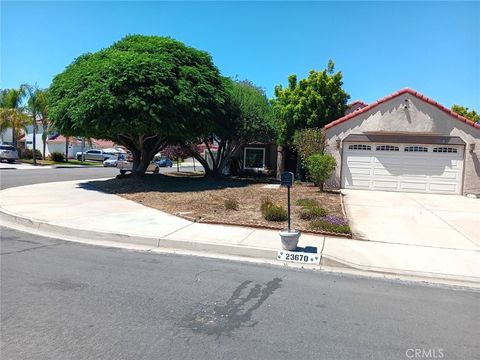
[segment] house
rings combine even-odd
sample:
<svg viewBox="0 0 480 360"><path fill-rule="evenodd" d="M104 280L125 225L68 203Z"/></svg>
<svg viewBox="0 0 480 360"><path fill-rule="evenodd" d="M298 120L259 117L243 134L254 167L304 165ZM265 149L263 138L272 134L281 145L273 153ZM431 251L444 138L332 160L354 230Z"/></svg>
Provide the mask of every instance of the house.
<svg viewBox="0 0 480 360"><path fill-rule="evenodd" d="M457 114L433 100L407 87L368 105L360 103L355 104L356 109L325 126L327 152L334 156L337 162L336 170L327 184L335 188L429 193L452 194L480 194L480 124L471 121Z"/></svg>

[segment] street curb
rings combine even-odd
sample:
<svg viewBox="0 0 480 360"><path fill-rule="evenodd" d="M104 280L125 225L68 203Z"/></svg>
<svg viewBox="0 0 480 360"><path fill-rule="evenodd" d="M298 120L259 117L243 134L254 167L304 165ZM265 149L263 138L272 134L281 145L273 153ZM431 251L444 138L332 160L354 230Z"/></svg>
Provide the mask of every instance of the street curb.
<svg viewBox="0 0 480 360"><path fill-rule="evenodd" d="M130 235L87 230L78 228L68 228L42 221L19 216L0 207L0 224L8 227L8 221L26 228L46 232L58 236L80 238L101 242L105 241L123 244L142 245L157 249L175 249L181 251L203 252L224 255L273 261L276 260L278 250L246 247L241 245L206 243L171 239L134 236ZM360 265L321 253L321 260L320 267L328 267L363 273L364 276L370 274L378 276L395 276L411 278L427 282L431 280L450 283L460 286L475 287L480 287L480 278L440 274L405 270L397 270ZM301 265L306 268L318 268L319 265Z"/></svg>
<svg viewBox="0 0 480 360"><path fill-rule="evenodd" d="M277 254L277 250L257 248L252 248L240 245L226 245L210 243L204 243L180 240L134 236L123 234L94 231L77 228L68 228L50 223L18 216L0 207L0 220L14 223L35 230L39 230L48 232L62 236L73 236L72 232L75 231L75 237L84 238L91 240L102 241L107 241L140 245L145 245L157 248L163 248L204 252L212 252L220 254L246 257L251 258L276 259Z"/></svg>

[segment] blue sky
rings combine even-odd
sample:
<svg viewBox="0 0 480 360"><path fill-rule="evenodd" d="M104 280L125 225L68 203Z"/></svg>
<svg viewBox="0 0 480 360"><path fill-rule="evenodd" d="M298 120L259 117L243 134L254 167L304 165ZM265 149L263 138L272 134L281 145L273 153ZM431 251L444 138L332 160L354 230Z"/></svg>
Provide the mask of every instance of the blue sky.
<svg viewBox="0 0 480 360"><path fill-rule="evenodd" d="M116 2L112 1L92 2L1 2L1 63L0 88L16 87L25 82L48 86L54 75L60 72L78 55L99 50L130 33L171 36L192 46L208 51L223 74L248 79L265 89L270 97L276 84L286 84L288 75L295 73L304 78L310 69L324 69L329 59L333 59L337 69L343 71L345 88L352 98L372 102L401 88L409 87L421 92L449 107L456 103L480 110L480 3L446 2L216 2Z"/></svg>

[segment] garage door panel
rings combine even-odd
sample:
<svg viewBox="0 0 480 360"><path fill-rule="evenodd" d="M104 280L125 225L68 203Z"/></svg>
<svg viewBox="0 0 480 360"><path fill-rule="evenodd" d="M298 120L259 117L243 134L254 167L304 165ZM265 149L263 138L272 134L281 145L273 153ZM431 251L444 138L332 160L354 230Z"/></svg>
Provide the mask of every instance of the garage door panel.
<svg viewBox="0 0 480 360"><path fill-rule="evenodd" d="M392 190L396 189L398 185L398 181L392 181L382 180L378 179L380 180L373 180L372 183L372 188L375 189L379 189Z"/></svg>
<svg viewBox="0 0 480 360"><path fill-rule="evenodd" d="M363 175L367 176L371 176L372 170L371 172L371 168L359 167L350 167L350 173L353 175L358 175L362 176Z"/></svg>
<svg viewBox="0 0 480 360"><path fill-rule="evenodd" d="M418 145L428 149L427 152L420 152L404 151L405 147L411 144L394 144L400 151L381 151L386 147L382 145L377 148L377 144L369 144L373 151L349 150L344 153L344 157L342 173L342 187L349 188L368 189L375 190L450 193L460 193L463 176L463 147L457 147L457 153L433 153L433 145Z"/></svg>
<svg viewBox="0 0 480 360"><path fill-rule="evenodd" d="M446 183L430 183L430 187L429 188L430 192L435 192L454 193L458 192L459 188L460 187L456 184Z"/></svg>
<svg viewBox="0 0 480 360"><path fill-rule="evenodd" d="M349 181L347 181L346 187L352 187L365 189L369 189L370 187L370 180L368 179L362 180L364 179L352 179Z"/></svg>
<svg viewBox="0 0 480 360"><path fill-rule="evenodd" d="M427 190L427 185L429 185L425 182L419 182L403 181L401 182L400 183L400 190L407 191L417 191L426 192Z"/></svg>

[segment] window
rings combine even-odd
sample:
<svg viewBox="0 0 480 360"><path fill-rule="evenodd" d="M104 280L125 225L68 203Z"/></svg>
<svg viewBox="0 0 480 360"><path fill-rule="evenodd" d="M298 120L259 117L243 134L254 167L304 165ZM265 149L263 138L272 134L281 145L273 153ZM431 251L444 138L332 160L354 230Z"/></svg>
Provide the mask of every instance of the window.
<svg viewBox="0 0 480 360"><path fill-rule="evenodd" d="M398 146L388 145L377 145L376 147L376 151L399 151L399 147Z"/></svg>
<svg viewBox="0 0 480 360"><path fill-rule="evenodd" d="M6 145L0 145L0 150L9 150L11 151L16 150L14 146Z"/></svg>
<svg viewBox="0 0 480 360"><path fill-rule="evenodd" d="M408 146L404 148L405 153L406 152L428 152L428 148L420 146Z"/></svg>
<svg viewBox="0 0 480 360"><path fill-rule="evenodd" d="M265 148L257 148L245 147L244 150L244 168L247 169L259 169L263 170L265 167Z"/></svg>
<svg viewBox="0 0 480 360"><path fill-rule="evenodd" d="M436 153L457 153L457 148L447 147L435 147L434 149L433 147L433 152Z"/></svg>
<svg viewBox="0 0 480 360"><path fill-rule="evenodd" d="M360 144L352 144L354 145L349 145L348 149L351 150L371 150L371 146L370 145Z"/></svg>

